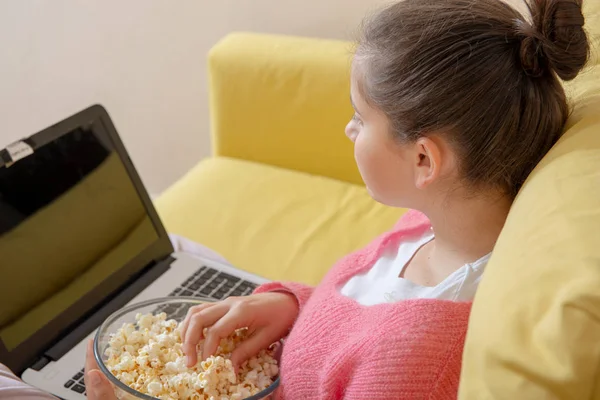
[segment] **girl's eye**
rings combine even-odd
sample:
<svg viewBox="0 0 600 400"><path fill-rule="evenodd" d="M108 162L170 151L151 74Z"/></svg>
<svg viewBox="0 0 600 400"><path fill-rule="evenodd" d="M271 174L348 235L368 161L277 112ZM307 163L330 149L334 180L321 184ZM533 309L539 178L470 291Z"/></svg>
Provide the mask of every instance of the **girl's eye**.
<svg viewBox="0 0 600 400"><path fill-rule="evenodd" d="M354 114L352 118L352 120L360 124L361 122L362 124L362 122L358 116L357 114Z"/></svg>

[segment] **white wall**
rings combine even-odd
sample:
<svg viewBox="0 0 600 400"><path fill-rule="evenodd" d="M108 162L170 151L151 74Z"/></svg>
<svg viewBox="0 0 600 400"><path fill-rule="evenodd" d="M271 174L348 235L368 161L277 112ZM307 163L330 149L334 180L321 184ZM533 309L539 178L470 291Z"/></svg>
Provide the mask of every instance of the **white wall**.
<svg viewBox="0 0 600 400"><path fill-rule="evenodd" d="M205 55L212 45L227 33L236 30L279 33L332 38L349 38L354 36L357 26L367 11L373 9L381 0L46 0L0 0L0 148L13 141L33 133L93 103L101 103L108 109L150 193L158 194L210 152Z"/></svg>

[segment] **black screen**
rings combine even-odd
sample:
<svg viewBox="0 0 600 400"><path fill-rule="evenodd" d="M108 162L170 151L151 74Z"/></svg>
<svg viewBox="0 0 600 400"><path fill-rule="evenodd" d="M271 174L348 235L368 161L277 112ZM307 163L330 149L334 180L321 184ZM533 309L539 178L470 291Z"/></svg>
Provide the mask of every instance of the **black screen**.
<svg viewBox="0 0 600 400"><path fill-rule="evenodd" d="M158 240L159 236L126 168L107 136L100 121L83 127L79 127L35 149L33 154L7 167L0 167L0 298L0 340L9 353L20 346L82 298Z"/></svg>

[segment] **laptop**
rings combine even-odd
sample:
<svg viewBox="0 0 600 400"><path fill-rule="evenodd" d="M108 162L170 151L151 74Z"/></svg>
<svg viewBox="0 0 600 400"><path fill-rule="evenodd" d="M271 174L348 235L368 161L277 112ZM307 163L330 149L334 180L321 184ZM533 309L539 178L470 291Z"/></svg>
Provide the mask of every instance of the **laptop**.
<svg viewBox="0 0 600 400"><path fill-rule="evenodd" d="M102 106L94 105L32 136L12 144L0 151L0 361L30 384L64 399L77 400L86 398L83 369L87 339L92 338L97 328L110 314L128 304L165 296L192 296L220 300L232 295L248 295L266 279L212 260L174 251L168 236L108 114ZM181 315L186 311L172 307L164 311L170 316ZM157 154L155 162L169 162L163 155Z"/></svg>

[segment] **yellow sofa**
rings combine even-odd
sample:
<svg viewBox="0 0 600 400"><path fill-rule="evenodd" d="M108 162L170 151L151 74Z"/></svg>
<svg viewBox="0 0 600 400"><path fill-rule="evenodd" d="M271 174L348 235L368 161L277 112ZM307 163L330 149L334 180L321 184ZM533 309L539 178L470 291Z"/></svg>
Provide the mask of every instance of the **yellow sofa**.
<svg viewBox="0 0 600 400"><path fill-rule="evenodd" d="M239 33L226 37L211 50L209 57L211 120L214 157L201 162L156 201L157 209L168 231L182 235L213 248L238 267L271 279L284 279L316 284L337 259L367 243L379 234L389 229L404 211L382 206L371 199L363 186L353 158L352 143L344 136L344 127L353 114L349 99L349 65L352 47L346 42Z"/></svg>
<svg viewBox="0 0 600 400"><path fill-rule="evenodd" d="M587 31L592 43L592 55L588 68L573 81L566 84L567 92L572 100L573 110L564 135L531 174L516 199L495 248L474 301L464 353L459 400L600 400L600 64L600 0L588 0L583 2Z"/></svg>

